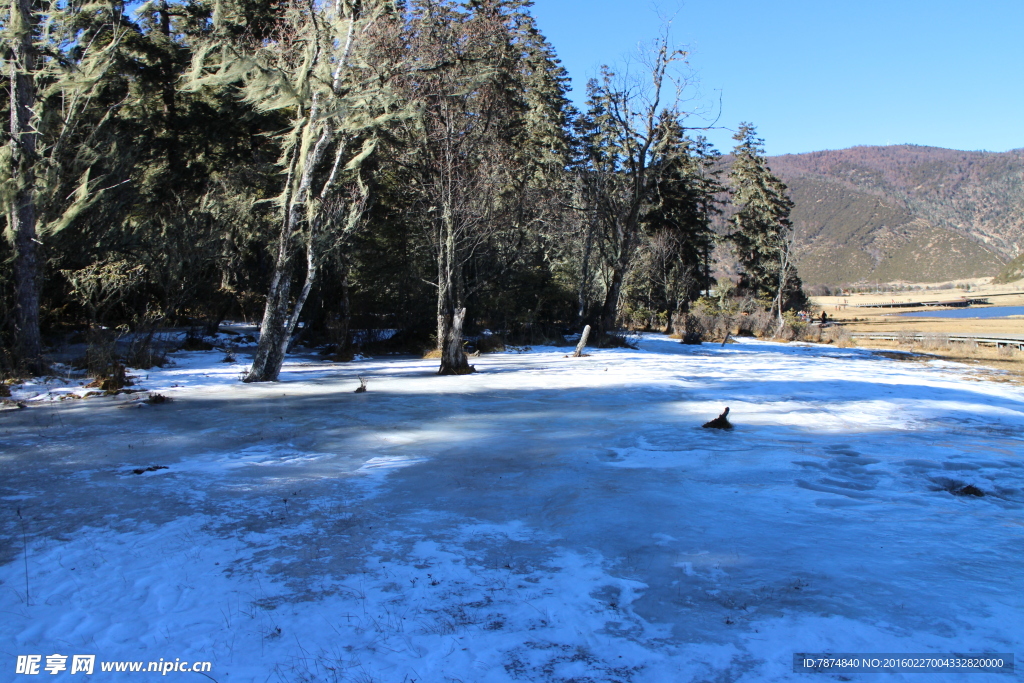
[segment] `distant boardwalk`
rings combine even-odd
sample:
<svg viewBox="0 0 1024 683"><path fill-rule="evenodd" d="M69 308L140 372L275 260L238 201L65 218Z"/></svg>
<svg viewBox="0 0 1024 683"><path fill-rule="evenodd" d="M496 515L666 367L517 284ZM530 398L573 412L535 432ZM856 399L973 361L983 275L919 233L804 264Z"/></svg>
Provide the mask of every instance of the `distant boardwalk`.
<svg viewBox="0 0 1024 683"><path fill-rule="evenodd" d="M965 307L973 305L986 305L991 303L987 298L961 298L950 300L918 301L906 301L900 302L893 300L889 302L854 304L855 307L862 308L902 308L925 307Z"/></svg>

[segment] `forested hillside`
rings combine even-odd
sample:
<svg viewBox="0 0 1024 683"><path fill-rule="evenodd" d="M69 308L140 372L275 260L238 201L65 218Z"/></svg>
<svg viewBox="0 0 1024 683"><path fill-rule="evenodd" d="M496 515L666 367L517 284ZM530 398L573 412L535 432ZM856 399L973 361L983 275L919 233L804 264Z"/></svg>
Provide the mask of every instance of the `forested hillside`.
<svg viewBox="0 0 1024 683"><path fill-rule="evenodd" d="M806 284L834 284L870 280L931 281L994 275L1024 246L1024 149L1004 153L970 152L906 145L859 148L770 157L771 166L788 184L795 205L792 215L797 237L798 268Z"/></svg>

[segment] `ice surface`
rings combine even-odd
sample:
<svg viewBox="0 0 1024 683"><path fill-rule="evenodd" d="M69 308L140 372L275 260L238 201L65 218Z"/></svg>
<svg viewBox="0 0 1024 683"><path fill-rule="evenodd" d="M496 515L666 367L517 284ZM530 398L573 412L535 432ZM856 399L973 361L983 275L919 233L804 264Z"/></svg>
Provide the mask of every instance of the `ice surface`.
<svg viewBox="0 0 1024 683"><path fill-rule="evenodd" d="M693 347L649 335L638 350L598 350L579 360L552 349L482 356L474 376L437 377L435 361L393 357L338 365L300 356L288 361L278 384L240 384L241 365L220 362L224 352L178 353L175 366L136 373L140 387L173 398L165 405L142 405L143 394L59 400L79 385L72 378L16 387L29 409L0 411L0 529L0 681L13 679L17 654L95 654L99 660L209 660L216 681L781 681L813 678L791 672L793 652L1024 652L1024 389L985 380L965 365L898 361L863 350L750 341ZM732 432L700 429L729 405ZM970 681L1021 680L1017 675L971 674ZM982 490L983 497L952 494L967 484ZM102 680L137 680L140 674L104 674ZM917 674L886 674L886 680L923 680ZM359 375L369 380L367 393L355 394ZM928 680L959 680L963 676L928 674Z"/></svg>

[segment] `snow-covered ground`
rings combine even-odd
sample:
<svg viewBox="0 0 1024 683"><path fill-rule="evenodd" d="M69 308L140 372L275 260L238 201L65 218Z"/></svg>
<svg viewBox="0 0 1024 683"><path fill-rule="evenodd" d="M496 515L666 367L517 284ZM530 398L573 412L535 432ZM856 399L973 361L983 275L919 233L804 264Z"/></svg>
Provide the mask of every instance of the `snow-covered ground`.
<svg viewBox="0 0 1024 683"><path fill-rule="evenodd" d="M215 681L497 682L502 681L636 682L842 680L834 675L792 673L794 652L887 653L1024 652L1024 388L984 379L963 365L899 361L863 350L751 341L690 347L649 335L638 350L593 351L589 358L567 359L563 348L474 358L479 374L438 378L435 361L388 357L337 365L299 356L288 363L278 384L238 383L243 365L222 362L224 351L175 354L175 366L139 373L140 386L174 399L162 405L142 405L143 394L61 401L53 383L14 389L28 409L0 411L0 681L33 679L14 672L18 655L95 654L98 661L209 661ZM964 674L869 674L870 680L962 680ZM732 432L700 428L729 405ZM970 681L1024 680L1019 663L1015 674L971 674ZM147 674L98 672L95 680L137 680ZM968 484L985 493L982 497L950 494ZM169 679L202 680L196 673L169 673ZM359 376L368 379L368 392L355 394Z"/></svg>

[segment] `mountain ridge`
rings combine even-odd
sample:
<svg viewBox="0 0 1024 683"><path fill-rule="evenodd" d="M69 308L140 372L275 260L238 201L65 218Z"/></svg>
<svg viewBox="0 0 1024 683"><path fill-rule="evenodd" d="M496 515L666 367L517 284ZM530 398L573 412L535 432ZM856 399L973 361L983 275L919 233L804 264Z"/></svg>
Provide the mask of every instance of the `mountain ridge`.
<svg viewBox="0 0 1024 683"><path fill-rule="evenodd" d="M838 284L877 280L934 281L995 275L1021 252L1024 241L1024 148L1003 152L965 151L914 145L867 146L768 157L770 168L788 185L795 205L791 216L795 227L798 271L806 284Z"/></svg>

